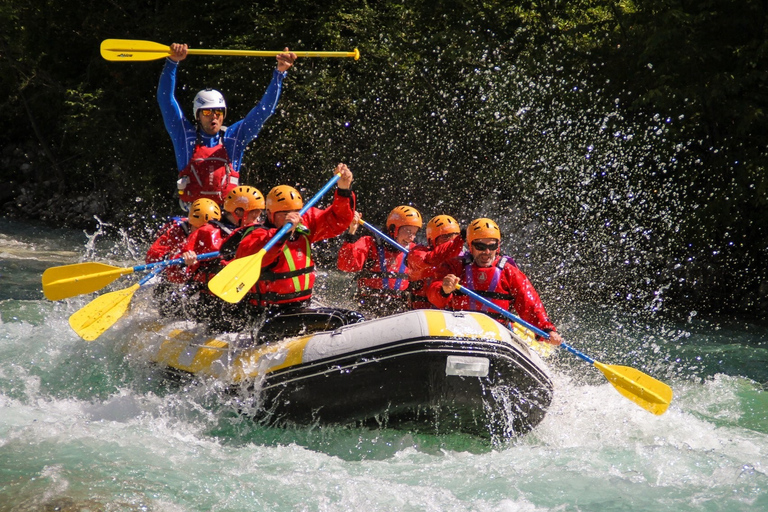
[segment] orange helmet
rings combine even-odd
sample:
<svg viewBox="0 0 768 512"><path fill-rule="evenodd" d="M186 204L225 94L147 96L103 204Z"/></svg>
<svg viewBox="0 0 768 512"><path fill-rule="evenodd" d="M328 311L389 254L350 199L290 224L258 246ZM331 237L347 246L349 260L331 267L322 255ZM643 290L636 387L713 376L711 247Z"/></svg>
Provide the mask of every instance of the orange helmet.
<svg viewBox="0 0 768 512"><path fill-rule="evenodd" d="M200 198L193 202L190 207L190 212L188 218L189 223L196 228L203 226L211 220L221 220L221 211L219 205L213 200L205 198Z"/></svg>
<svg viewBox="0 0 768 512"><path fill-rule="evenodd" d="M460 234L460 227L457 221L453 217L446 215L439 215L434 217L427 223L426 232L426 236L429 243L434 245L434 240L442 235L449 234Z"/></svg>
<svg viewBox="0 0 768 512"><path fill-rule="evenodd" d="M421 214L415 208L408 206L398 206L392 210L387 218L386 224L389 231L396 235L400 227L405 226L414 226L421 229L423 223Z"/></svg>
<svg viewBox="0 0 768 512"><path fill-rule="evenodd" d="M304 203L302 197L298 191L294 188L286 185L280 185L271 189L266 198L266 210L270 212L275 212L299 210L303 209Z"/></svg>
<svg viewBox="0 0 768 512"><path fill-rule="evenodd" d="M500 240L501 238L501 233L499 227L493 220L486 218L479 218L470 223L467 229L467 243L470 244L477 239L490 238Z"/></svg>
<svg viewBox="0 0 768 512"><path fill-rule="evenodd" d="M234 214L236 209L241 208L246 212L254 210L261 210L265 209L265 200L263 195L259 190L254 187L248 186L240 186L229 192L224 202L223 209L228 212Z"/></svg>

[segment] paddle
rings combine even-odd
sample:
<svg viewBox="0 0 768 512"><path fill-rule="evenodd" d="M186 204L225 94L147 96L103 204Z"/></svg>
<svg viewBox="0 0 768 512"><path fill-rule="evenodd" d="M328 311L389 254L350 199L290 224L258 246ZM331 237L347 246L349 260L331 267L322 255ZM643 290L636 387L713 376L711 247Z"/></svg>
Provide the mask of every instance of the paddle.
<svg viewBox="0 0 768 512"><path fill-rule="evenodd" d="M108 61L150 61L167 57L172 54L170 47L165 45L149 41L140 40L108 39L101 42L101 56ZM188 49L188 54L195 55L238 56L271 57L284 53L284 50L278 51L227 50L217 49ZM298 57L338 57L345 58L349 57L359 60L360 56L358 48L351 52L331 51L291 51Z"/></svg>
<svg viewBox="0 0 768 512"><path fill-rule="evenodd" d="M358 223L371 231L380 237L395 248L407 255L410 251L404 247L387 235L362 219L359 219Z"/></svg>
<svg viewBox="0 0 768 512"><path fill-rule="evenodd" d="M565 343L561 343L561 346L573 354L593 365L601 371L618 392L644 409L657 415L663 414L669 406L673 395L672 390L668 385L651 377L636 369L630 367L615 365L607 365L596 361ZM540 336L549 339L549 334L521 319L471 290L457 284L456 289L477 301L482 303L511 320L525 327Z"/></svg>
<svg viewBox="0 0 768 512"><path fill-rule="evenodd" d="M209 290L222 299L231 303L238 303L243 297L259 279L261 271L261 263L266 252L279 242L292 228L292 223L288 222L268 241L264 247L255 254L234 260L230 262L208 282ZM309 200L299 212L300 216L304 215L341 177L340 171L313 197Z"/></svg>
<svg viewBox="0 0 768 512"><path fill-rule="evenodd" d="M42 278L43 291L46 298L53 301L59 300L97 291L108 285L121 276L158 267L163 268L174 265L179 265L184 263L183 257L171 260L163 261L131 267L122 268L95 262L80 263L48 268L44 272ZM198 262L219 256L219 252L212 252L197 256Z"/></svg>
<svg viewBox="0 0 768 512"><path fill-rule="evenodd" d="M128 288L104 294L98 297L70 316L69 321L70 326L83 340L93 341L120 319L125 313L130 304L132 297L139 288L162 271L164 267L158 266L136 284Z"/></svg>

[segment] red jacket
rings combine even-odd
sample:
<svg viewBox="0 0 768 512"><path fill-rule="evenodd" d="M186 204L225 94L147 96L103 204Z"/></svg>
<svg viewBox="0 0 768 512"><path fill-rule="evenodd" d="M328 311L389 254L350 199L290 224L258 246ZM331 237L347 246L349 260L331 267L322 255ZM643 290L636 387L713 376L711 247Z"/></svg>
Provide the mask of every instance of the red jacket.
<svg viewBox="0 0 768 512"><path fill-rule="evenodd" d="M464 241L459 235L435 247L428 247L421 245L411 248L408 261L409 265L411 282L411 309L431 309L432 305L427 298L427 290L441 264L459 256L463 250Z"/></svg>
<svg viewBox="0 0 768 512"><path fill-rule="evenodd" d="M338 236L346 230L354 218L355 199L354 194L341 195L338 189L330 207L324 210L312 208L302 216L302 225L305 229L298 228L292 236L281 244L277 244L267 251L262 260L262 272L259 280L251 291L250 301L257 305L280 304L310 300L315 278L314 263L311 256L311 243ZM255 254L260 251L279 230L271 225L254 225L242 239L238 247L235 258L240 258Z"/></svg>
<svg viewBox="0 0 768 512"><path fill-rule="evenodd" d="M199 255L219 251L223 242L221 229L212 223L208 223L193 231L188 238L182 252L192 251ZM187 268L187 273L196 281L203 283L207 283L220 268L217 259L212 259L197 263Z"/></svg>
<svg viewBox="0 0 768 512"><path fill-rule="evenodd" d="M428 300L438 308L451 310L482 311L494 317L501 317L497 313L480 303L459 292L453 292L446 297L442 293L442 279L449 274L458 275L462 286L472 290L510 312L512 307L522 319L545 331L553 331L556 327L549 321L544 307L534 287L520 269L505 258L501 269L502 256L497 256L492 267L481 267L469 262L472 258L467 256L452 259L440 266L427 292Z"/></svg>
<svg viewBox="0 0 768 512"><path fill-rule="evenodd" d="M153 263L176 258L180 256L183 251L190 233L190 226L186 218L175 218L160 229L158 237L148 250L145 259L146 263ZM184 283L188 277L185 266L173 266L166 268L164 272L165 278L169 281L177 283Z"/></svg>
<svg viewBox="0 0 768 512"><path fill-rule="evenodd" d="M382 296L403 297L410 284L409 277L410 255L406 261L404 253L384 243L380 245L373 236L364 236L353 242L345 242L340 248L337 260L338 269L345 272L358 272L358 293L364 296ZM407 249L411 249L415 245L411 243ZM384 270L382 270L382 259L384 264Z"/></svg>

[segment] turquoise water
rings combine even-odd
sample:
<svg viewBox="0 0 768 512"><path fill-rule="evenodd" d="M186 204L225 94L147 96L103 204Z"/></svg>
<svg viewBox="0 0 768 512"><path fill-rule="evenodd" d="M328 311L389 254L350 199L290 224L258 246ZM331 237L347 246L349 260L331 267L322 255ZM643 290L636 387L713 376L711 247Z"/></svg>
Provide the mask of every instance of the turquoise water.
<svg viewBox="0 0 768 512"><path fill-rule="evenodd" d="M570 343L602 362L633 366L671 384L676 396L665 415L653 416L619 395L595 369L562 351L549 362L555 376L556 395L546 419L532 434L513 441L491 444L463 435L436 437L399 431L316 427L277 429L258 427L237 413L239 402L210 381L167 382L160 371L121 351L125 328L113 329L91 344L79 339L69 328L67 318L94 297L86 296L53 303L42 298L40 276L46 267L93 259L123 266L136 265L140 251L120 232L94 239L78 231L51 230L0 219L0 510L209 511L335 511L358 510L450 511L729 511L768 510L768 397L763 388L768 379L768 329L726 319L703 318L699 313L680 323L620 310L610 305L557 305L553 314Z"/></svg>

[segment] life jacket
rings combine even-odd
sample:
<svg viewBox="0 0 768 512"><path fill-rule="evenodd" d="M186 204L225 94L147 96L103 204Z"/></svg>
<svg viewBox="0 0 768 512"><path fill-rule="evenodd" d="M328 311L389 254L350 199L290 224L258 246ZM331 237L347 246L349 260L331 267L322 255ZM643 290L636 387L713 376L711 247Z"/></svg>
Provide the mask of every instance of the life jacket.
<svg viewBox="0 0 768 512"><path fill-rule="evenodd" d="M409 287L410 283L407 271L407 254L399 251L391 266L387 266L385 249L383 244L376 243L377 259L368 258L365 262L361 271L357 273L358 289L357 294L361 297L383 297L405 299L409 296Z"/></svg>
<svg viewBox="0 0 768 512"><path fill-rule="evenodd" d="M502 256L496 264L489 285L485 291L477 290L475 282L480 274L473 271L473 259L470 253L462 256L463 268L463 281L466 288L487 299L503 309L508 311L512 305L513 297L508 293L501 293L497 291L499 287L502 273L510 258L506 256ZM479 311L495 318L504 319L504 317L489 307L481 303L470 298L467 309L471 311ZM511 264L516 265L513 261Z"/></svg>
<svg viewBox="0 0 768 512"><path fill-rule="evenodd" d="M199 130L195 148L189 163L179 174L179 193L182 201L190 203L200 198L207 198L222 204L227 194L239 184L239 172L234 170L225 147L221 142L223 135L222 130L219 144L212 147L204 146Z"/></svg>
<svg viewBox="0 0 768 512"><path fill-rule="evenodd" d="M257 285L258 294L249 294L248 299L253 305L266 306L278 304L286 304L307 301L311 298L315 279L315 268L311 253L311 243L308 235L301 233L294 239L290 240L283 245L282 254L271 264L267 267L263 267Z"/></svg>

